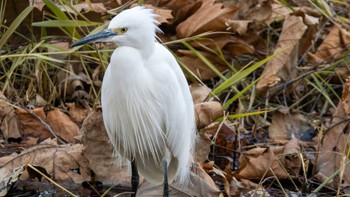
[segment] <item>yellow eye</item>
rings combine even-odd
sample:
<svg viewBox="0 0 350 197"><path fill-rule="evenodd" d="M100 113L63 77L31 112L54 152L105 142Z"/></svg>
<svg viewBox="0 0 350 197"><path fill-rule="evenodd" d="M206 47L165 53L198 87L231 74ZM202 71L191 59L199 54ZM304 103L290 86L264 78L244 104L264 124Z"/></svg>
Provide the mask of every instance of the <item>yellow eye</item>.
<svg viewBox="0 0 350 197"><path fill-rule="evenodd" d="M125 28L121 28L121 32L123 33L127 32L128 28L124 27Z"/></svg>

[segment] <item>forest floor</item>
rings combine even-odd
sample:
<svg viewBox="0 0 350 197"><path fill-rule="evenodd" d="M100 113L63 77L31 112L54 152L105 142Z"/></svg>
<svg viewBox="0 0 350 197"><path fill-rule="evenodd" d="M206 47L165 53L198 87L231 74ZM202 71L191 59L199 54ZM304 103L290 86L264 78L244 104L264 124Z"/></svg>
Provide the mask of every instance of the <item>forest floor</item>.
<svg viewBox="0 0 350 197"><path fill-rule="evenodd" d="M115 45L102 43L70 48L72 43L90 34L102 31L114 15L138 3L154 10L162 33L157 34L160 40L173 52L188 80L195 105L198 133L194 153L195 163L192 168L191 180L193 184L191 190L180 189L173 184L172 195L184 196L350 196L350 138L349 134L350 128L350 1L302 0L249 0L245 1L213 0L185 0L103 1L29 0L18 1L2 0L0 6L0 196L61 196L65 194L72 196L112 196L119 192L130 192L130 164L117 153L113 154L103 125L100 101L100 90L104 73ZM140 196L161 194L163 188L155 187L143 180L138 191Z"/></svg>

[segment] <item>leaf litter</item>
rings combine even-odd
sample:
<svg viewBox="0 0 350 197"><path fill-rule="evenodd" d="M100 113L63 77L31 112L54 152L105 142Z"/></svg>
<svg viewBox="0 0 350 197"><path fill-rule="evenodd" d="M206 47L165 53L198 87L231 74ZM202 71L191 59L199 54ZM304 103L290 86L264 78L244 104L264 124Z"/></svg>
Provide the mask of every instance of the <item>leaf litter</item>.
<svg viewBox="0 0 350 197"><path fill-rule="evenodd" d="M191 92L195 103L198 132L191 178L194 190L183 190L173 184L174 195L211 196L272 196L289 193L331 195L350 193L349 141L348 118L350 112L349 101L349 49L350 37L348 21L349 17L343 9L350 7L348 3L344 3L343 7L334 2L319 4L263 0L240 1L188 0L184 1L174 0L159 1L145 0L145 6L154 9L159 16L157 20L165 34L160 36L179 60L189 80ZM65 35L72 29L60 27L61 32L46 29L49 39L44 37L44 45L33 47L31 52L47 59L19 59L28 55L20 52L23 47L23 35L30 33L23 22L1 50L0 57L1 69L0 88L0 154L0 194L5 196L18 181L47 181L42 176L31 176L26 167L31 163L47 173L51 179L59 182L81 184L85 182L93 183L97 180L107 185L120 185L129 188L130 180L129 163L111 150L104 128L100 109L99 94L103 73L114 45L96 45L100 51L98 56L94 48L86 47L83 54L77 51L68 53L71 38L79 34L84 35L95 29L88 27L79 27L70 36ZM37 0L31 5L35 7L30 23L64 16L74 20L87 20L106 24L111 17L123 8L123 1L89 1L67 6L57 1L45 1ZM246 77L215 95L211 92L232 76L274 53L280 53ZM155 195L161 193L162 188L156 188L143 181L138 192L143 195ZM33 1L23 1L18 4L6 4L6 10L22 10ZM7 21L1 21L7 27L17 18L16 14L6 11ZM33 37L40 38L40 28L33 28ZM190 48L184 45L177 39L185 39ZM16 67L19 61L25 64L26 68ZM49 2L56 4L56 9L48 6ZM56 61L47 62L49 58Z"/></svg>

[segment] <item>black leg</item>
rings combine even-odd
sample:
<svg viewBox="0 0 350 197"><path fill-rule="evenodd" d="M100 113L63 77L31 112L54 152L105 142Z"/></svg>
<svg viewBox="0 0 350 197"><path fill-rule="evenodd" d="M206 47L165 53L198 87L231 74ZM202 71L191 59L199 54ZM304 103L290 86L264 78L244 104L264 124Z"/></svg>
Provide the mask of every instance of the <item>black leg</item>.
<svg viewBox="0 0 350 197"><path fill-rule="evenodd" d="M168 169L167 162L168 161L164 160L164 186L163 193L163 197L169 197L169 192L168 177Z"/></svg>
<svg viewBox="0 0 350 197"><path fill-rule="evenodd" d="M136 195L139 183L139 176L137 168L137 166L134 160L132 162L131 160L132 174L131 181L132 191L135 193L130 196L134 197L136 196Z"/></svg>

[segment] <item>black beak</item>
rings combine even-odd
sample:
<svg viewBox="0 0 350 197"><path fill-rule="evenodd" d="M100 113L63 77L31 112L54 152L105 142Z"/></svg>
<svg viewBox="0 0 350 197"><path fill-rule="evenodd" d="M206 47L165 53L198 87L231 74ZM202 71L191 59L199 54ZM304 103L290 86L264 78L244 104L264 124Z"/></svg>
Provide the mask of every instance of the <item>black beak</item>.
<svg viewBox="0 0 350 197"><path fill-rule="evenodd" d="M113 36L118 35L117 33L112 31L109 29L105 29L105 30L101 32L84 38L72 44L71 47L73 47L89 43L101 41L108 38Z"/></svg>

